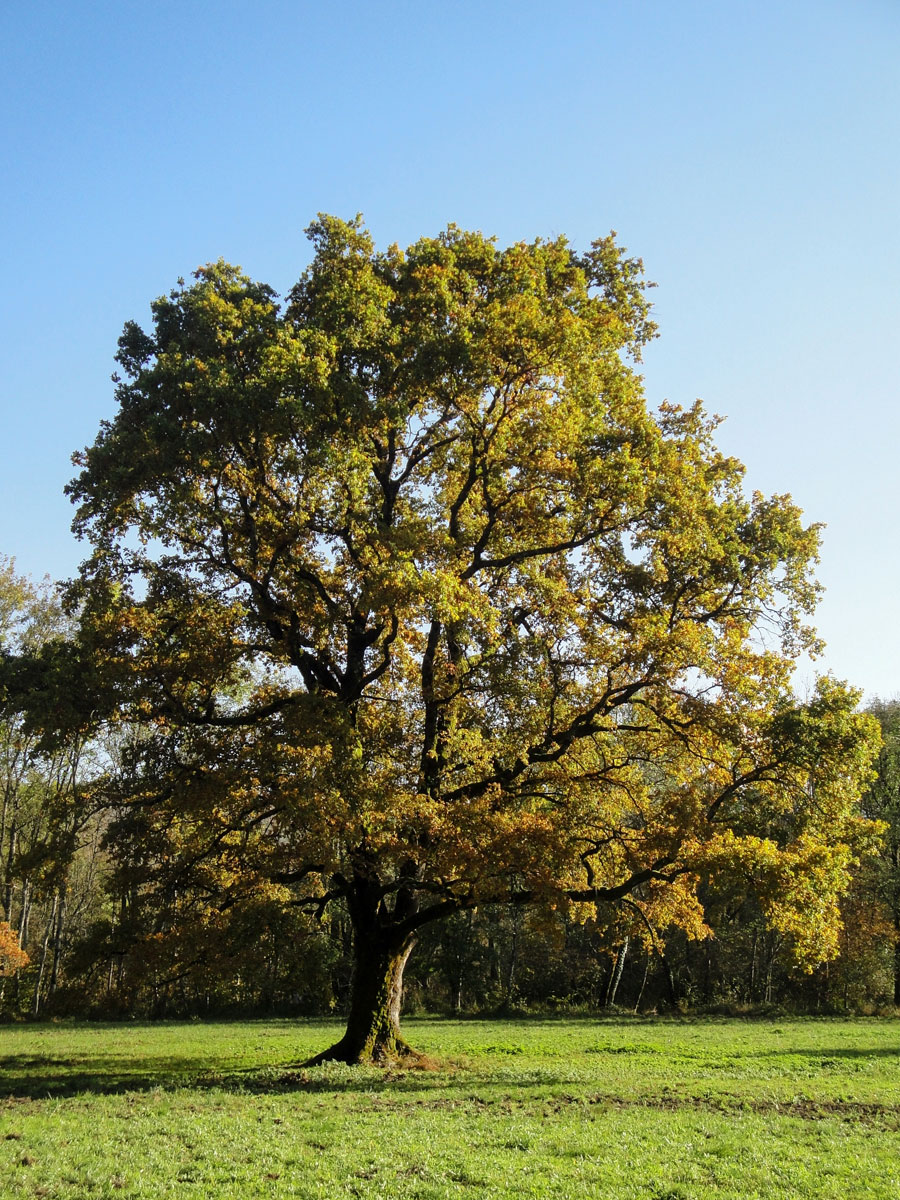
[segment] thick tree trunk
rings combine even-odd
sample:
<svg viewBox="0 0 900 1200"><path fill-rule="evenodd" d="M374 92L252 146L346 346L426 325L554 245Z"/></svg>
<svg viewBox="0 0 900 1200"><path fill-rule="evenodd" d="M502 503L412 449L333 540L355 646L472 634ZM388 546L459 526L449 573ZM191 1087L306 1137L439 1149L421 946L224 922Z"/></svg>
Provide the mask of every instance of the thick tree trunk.
<svg viewBox="0 0 900 1200"><path fill-rule="evenodd" d="M357 934L355 938L355 962L351 993L351 1001L346 1030L340 1041L311 1060L307 1065L315 1065L328 1061L338 1061L352 1064L367 1063L387 1064L392 1062L415 1059L419 1057L403 1039L399 1027L404 968L414 945L414 938L408 936L404 941L388 934L368 939Z"/></svg>

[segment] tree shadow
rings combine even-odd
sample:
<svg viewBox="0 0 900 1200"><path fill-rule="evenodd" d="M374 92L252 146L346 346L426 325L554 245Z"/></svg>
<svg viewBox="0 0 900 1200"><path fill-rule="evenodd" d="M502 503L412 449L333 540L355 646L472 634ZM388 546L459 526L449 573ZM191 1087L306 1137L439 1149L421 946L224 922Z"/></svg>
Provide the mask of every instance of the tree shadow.
<svg viewBox="0 0 900 1200"><path fill-rule="evenodd" d="M171 1087L186 1084L197 1071L196 1062L174 1058L155 1060L152 1065L130 1061L124 1056L71 1057L42 1054L0 1055L0 1097L41 1099L71 1096L83 1092L114 1094L130 1091L147 1091L157 1087Z"/></svg>
<svg viewBox="0 0 900 1200"><path fill-rule="evenodd" d="M900 1037L898 1037L898 1044L894 1047L852 1047L830 1048L826 1047L806 1048L793 1048L787 1047L753 1051L742 1053L741 1057L769 1058L788 1057L801 1058L821 1062L834 1059L900 1058Z"/></svg>
<svg viewBox="0 0 900 1200"><path fill-rule="evenodd" d="M0 1056L0 1100L61 1099L83 1094L116 1095L156 1091L217 1090L255 1094L324 1093L386 1093L400 1094L435 1090L452 1080L454 1068L430 1071L357 1067L329 1064L309 1068L299 1065L236 1068L229 1065L219 1070L208 1062L199 1067L195 1059L171 1057L137 1065L123 1056L80 1058L28 1054Z"/></svg>

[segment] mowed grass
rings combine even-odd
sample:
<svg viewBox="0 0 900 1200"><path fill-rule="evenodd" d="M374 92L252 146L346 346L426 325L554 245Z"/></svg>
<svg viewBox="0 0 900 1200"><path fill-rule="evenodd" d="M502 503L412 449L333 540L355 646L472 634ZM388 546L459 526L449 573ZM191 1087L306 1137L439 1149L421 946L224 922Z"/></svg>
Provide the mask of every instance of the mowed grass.
<svg viewBox="0 0 900 1200"><path fill-rule="evenodd" d="M436 1070L395 1072L333 1066L307 1069L297 1065L337 1037L336 1023L288 1021L109 1025L43 1025L0 1028L0 1197L171 1197L222 1200L227 1197L496 1198L655 1200L857 1197L900 1198L900 1022L885 1020L580 1020L505 1021L408 1020L404 1026L409 1039L441 1064Z"/></svg>

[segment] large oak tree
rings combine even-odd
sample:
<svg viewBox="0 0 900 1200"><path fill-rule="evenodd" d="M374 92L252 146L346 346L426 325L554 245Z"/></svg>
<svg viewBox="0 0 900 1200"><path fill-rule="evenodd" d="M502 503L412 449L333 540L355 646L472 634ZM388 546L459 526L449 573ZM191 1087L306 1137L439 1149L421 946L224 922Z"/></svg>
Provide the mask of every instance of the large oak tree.
<svg viewBox="0 0 900 1200"><path fill-rule="evenodd" d="M499 248L491 239L457 229L379 253L361 223L322 217L310 228L314 259L282 307L273 292L220 261L154 303L152 332L128 323L119 342L118 412L78 460L76 529L93 544L76 590L84 631L120 713L143 730L127 769L108 782L111 795L153 817L177 851L171 875L207 870L209 892L225 905L262 881L288 904L345 904L355 931L355 974L347 1033L325 1056L355 1061L408 1053L397 1027L403 967L422 925L459 910L497 901L637 905L645 916L703 933L697 881L712 870L735 870L756 884L770 914L809 962L830 952L837 902L862 826L855 806L870 756L870 728L849 691L827 681L805 706L790 698L790 665L816 641L806 622L818 593L810 574L818 539L788 497L744 496L740 463L719 453L701 408L649 411L633 364L653 330L640 267L609 236L579 254L563 238Z"/></svg>

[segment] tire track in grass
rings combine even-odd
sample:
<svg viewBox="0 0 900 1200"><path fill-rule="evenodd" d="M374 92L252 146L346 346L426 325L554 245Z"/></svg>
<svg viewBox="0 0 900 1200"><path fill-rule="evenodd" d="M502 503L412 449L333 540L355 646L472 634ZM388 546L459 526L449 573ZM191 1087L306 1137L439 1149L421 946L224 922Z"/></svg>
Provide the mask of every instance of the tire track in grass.
<svg viewBox="0 0 900 1200"><path fill-rule="evenodd" d="M837 1118L893 1131L900 1130L900 1104L848 1101L818 1101L802 1097L786 1100L752 1098L733 1093L723 1093L714 1097L667 1094L658 1096L624 1097L609 1093L597 1093L585 1096L558 1095L536 1104L510 1094L489 1099L474 1095L462 1098L446 1097L410 1100L380 1095L374 1096L365 1104L353 1105L351 1112L394 1111L413 1108L427 1111L480 1110L539 1112L543 1115L562 1113L574 1107L594 1106L614 1110L647 1109L672 1112L684 1110L705 1111L729 1115L751 1112L755 1114L798 1118L807 1121L820 1121Z"/></svg>

